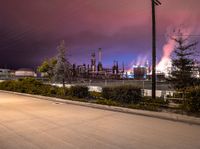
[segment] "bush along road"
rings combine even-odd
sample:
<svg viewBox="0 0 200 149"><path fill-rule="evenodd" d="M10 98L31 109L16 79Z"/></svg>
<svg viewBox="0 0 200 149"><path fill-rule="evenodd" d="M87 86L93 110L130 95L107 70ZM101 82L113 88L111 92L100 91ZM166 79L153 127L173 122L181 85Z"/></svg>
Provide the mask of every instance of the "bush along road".
<svg viewBox="0 0 200 149"><path fill-rule="evenodd" d="M40 81L36 80L33 78L26 78L22 79L9 81L5 81L0 83L0 90L4 90L17 92L31 94L60 98L64 99L80 101L100 104L113 106L117 106L130 108L154 111L161 111L165 110L182 113L196 115L194 116L199 116L200 110L200 87L196 87L195 89L190 89L190 92L188 92L188 96L186 101L180 104L180 107L172 109L168 107L169 102L165 101L161 98L154 99L154 100L149 97L142 97L141 88L129 85L121 86L109 87L105 87L102 89L102 93L94 92L89 92L88 87L84 86L73 86L69 88L65 88L48 85L44 84Z"/></svg>

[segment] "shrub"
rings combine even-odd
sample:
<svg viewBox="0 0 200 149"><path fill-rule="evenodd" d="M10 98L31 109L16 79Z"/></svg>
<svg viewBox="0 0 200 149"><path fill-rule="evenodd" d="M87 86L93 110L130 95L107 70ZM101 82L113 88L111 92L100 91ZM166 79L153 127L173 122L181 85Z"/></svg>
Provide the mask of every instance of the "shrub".
<svg viewBox="0 0 200 149"><path fill-rule="evenodd" d="M91 93L90 91L90 98L95 99L101 99L102 98L102 94L99 92L92 91Z"/></svg>
<svg viewBox="0 0 200 149"><path fill-rule="evenodd" d="M84 86L72 86L69 90L69 95L80 98L85 98L89 96L89 94L88 87Z"/></svg>
<svg viewBox="0 0 200 149"><path fill-rule="evenodd" d="M156 105L149 104L145 103L142 104L142 103L138 104L132 104L128 106L129 108L138 109L146 110L151 111L161 111L160 107Z"/></svg>
<svg viewBox="0 0 200 149"><path fill-rule="evenodd" d="M34 94L43 94L43 90L41 89L42 85L42 82L35 80L37 79L31 78L23 78L25 79L20 79L15 82L15 83L17 87L16 91L25 93Z"/></svg>
<svg viewBox="0 0 200 149"><path fill-rule="evenodd" d="M100 104L112 106L118 106L120 105L116 102L112 100L108 99L97 99L95 103Z"/></svg>
<svg viewBox="0 0 200 149"><path fill-rule="evenodd" d="M69 95L72 96L80 98L85 98L89 96L89 92L87 87L81 86L74 86L70 88L71 89L65 88L65 89L45 84L44 84L40 81L36 80L33 78L24 78L22 79L9 81L5 81L1 83L0 84L0 89L5 90L13 91L18 92L32 94L37 94L47 96L55 96L63 98Z"/></svg>
<svg viewBox="0 0 200 149"><path fill-rule="evenodd" d="M102 90L102 97L107 99L111 99L115 101L119 102L123 104L139 103L137 102L141 101L142 97L141 89L137 87L129 85L128 86L124 86L110 87L104 87Z"/></svg>
<svg viewBox="0 0 200 149"><path fill-rule="evenodd" d="M182 98L183 97L183 93L181 92L175 92L173 95L174 98Z"/></svg>
<svg viewBox="0 0 200 149"><path fill-rule="evenodd" d="M113 99L114 98L113 95L114 91L114 87L103 87L102 90L102 97L106 99Z"/></svg>
<svg viewBox="0 0 200 149"><path fill-rule="evenodd" d="M182 106L183 110L187 111L188 112L196 113L200 113L200 86L195 87L191 88L187 91L187 99L183 104Z"/></svg>
<svg viewBox="0 0 200 149"><path fill-rule="evenodd" d="M59 88L61 87L57 87L56 94L56 96L61 97L63 97L69 95L69 89L67 88L63 89L63 87Z"/></svg>
<svg viewBox="0 0 200 149"><path fill-rule="evenodd" d="M13 81L3 81L5 82L1 82L0 85L0 89L3 90L9 90L14 91L16 87L15 84L15 82Z"/></svg>
<svg viewBox="0 0 200 149"><path fill-rule="evenodd" d="M169 103L169 101L167 100L162 99L164 98L158 98L158 97L155 99L150 98L152 97L143 97L142 102L147 103L158 105L163 106L161 105L165 106L163 105L168 105Z"/></svg>
<svg viewBox="0 0 200 149"><path fill-rule="evenodd" d="M49 85L45 85L41 83L43 82L38 81L33 78L26 78L22 79L9 81L5 81L1 83L0 84L0 89L5 90L13 91L18 92L33 94L37 94L46 95L51 86Z"/></svg>
<svg viewBox="0 0 200 149"><path fill-rule="evenodd" d="M50 87L47 93L49 95L51 95L56 96L58 88L57 90L57 87L53 87L55 86L51 87Z"/></svg>

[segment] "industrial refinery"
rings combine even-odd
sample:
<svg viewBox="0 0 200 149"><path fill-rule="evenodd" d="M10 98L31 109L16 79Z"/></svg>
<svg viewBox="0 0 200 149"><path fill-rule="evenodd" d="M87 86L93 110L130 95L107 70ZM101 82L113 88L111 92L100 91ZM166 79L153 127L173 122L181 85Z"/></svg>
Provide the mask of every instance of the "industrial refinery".
<svg viewBox="0 0 200 149"><path fill-rule="evenodd" d="M100 47L98 50L98 56L95 51L91 53L91 57L90 64L85 64L79 65L73 64L73 70L75 77L88 78L104 79L109 78L114 79L118 79L122 78L122 77L124 73L124 68L119 69L118 61L114 61L113 64L112 68L106 68L103 66L102 57L102 50Z"/></svg>
<svg viewBox="0 0 200 149"><path fill-rule="evenodd" d="M133 63L129 69L125 69L125 67L124 63L121 64L116 60L113 61L113 65L109 68L104 67L104 65L102 59L103 54L103 50L104 49L100 48L98 50L94 51L90 54L90 63L88 64L78 64L80 65L72 64L72 67L73 77L76 81L76 78L95 79L103 80L106 79L114 79L118 80L122 79L143 80L151 80L152 78L151 66L147 60L141 60L144 62L137 62ZM36 77L41 78L39 77L44 77L46 76L40 74L33 70L28 68L23 68L16 70L4 69L0 69L0 79L9 79L27 77ZM165 70L166 71L160 71L160 69L157 69L156 74L157 80L160 81L165 81L166 77L168 77L170 74L172 68L171 65L168 65ZM195 77L199 77L199 67L196 67L195 71L194 72Z"/></svg>
<svg viewBox="0 0 200 149"><path fill-rule="evenodd" d="M94 52L91 53L91 57L90 64L86 64L78 65L73 64L73 71L75 75L75 77L87 78L104 79L126 79L145 80L150 80L151 78L151 67L148 62L147 60L144 65L132 65L130 69L126 70L125 67L124 63L120 64L119 63L116 59L115 61L114 59L112 67L108 68L104 67L104 65L102 61L102 52L103 52L102 48L99 48L98 51ZM165 74L160 72L157 74L159 80L164 80L165 78Z"/></svg>

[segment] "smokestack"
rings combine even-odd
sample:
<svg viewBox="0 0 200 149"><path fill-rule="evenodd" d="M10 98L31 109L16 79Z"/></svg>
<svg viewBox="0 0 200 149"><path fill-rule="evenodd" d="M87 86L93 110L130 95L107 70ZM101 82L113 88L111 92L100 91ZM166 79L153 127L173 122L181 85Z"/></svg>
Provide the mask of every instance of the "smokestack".
<svg viewBox="0 0 200 149"><path fill-rule="evenodd" d="M102 71L103 70L102 61L102 50L103 49L99 48L98 53L98 59L99 57L98 64L98 71Z"/></svg>
<svg viewBox="0 0 200 149"><path fill-rule="evenodd" d="M98 53L99 59L99 63L102 63L102 50L103 49L99 48Z"/></svg>
<svg viewBox="0 0 200 149"><path fill-rule="evenodd" d="M124 63L123 61L122 63L122 73L124 73L125 72Z"/></svg>
<svg viewBox="0 0 200 149"><path fill-rule="evenodd" d="M116 61L116 68L117 73L118 75L119 71L118 61Z"/></svg>
<svg viewBox="0 0 200 149"><path fill-rule="evenodd" d="M94 51L91 55L91 68L92 72L95 72L96 70L96 60L95 53Z"/></svg>
<svg viewBox="0 0 200 149"><path fill-rule="evenodd" d="M118 61L114 60L113 70L113 74L118 74L119 72L118 65Z"/></svg>

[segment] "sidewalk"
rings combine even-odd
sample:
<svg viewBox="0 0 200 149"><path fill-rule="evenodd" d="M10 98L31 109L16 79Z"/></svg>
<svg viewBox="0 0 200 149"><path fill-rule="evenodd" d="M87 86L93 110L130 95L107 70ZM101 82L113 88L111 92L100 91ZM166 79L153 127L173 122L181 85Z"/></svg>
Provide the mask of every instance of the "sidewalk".
<svg viewBox="0 0 200 149"><path fill-rule="evenodd" d="M157 118L174 121L179 122L184 122L184 123L200 125L200 118L184 115L172 113L162 112L155 112L142 110L125 108L121 107L110 106L97 104L84 102L75 101L63 99L56 98L52 97L48 97L44 96L27 94L15 92L7 91L0 90L0 92L12 94L18 95L31 97L40 99L52 101L57 102L61 102L63 103L76 105L89 107L94 108L96 108L104 110L108 110L117 112L121 112L125 113L134 114L138 115L151 117L156 118Z"/></svg>

